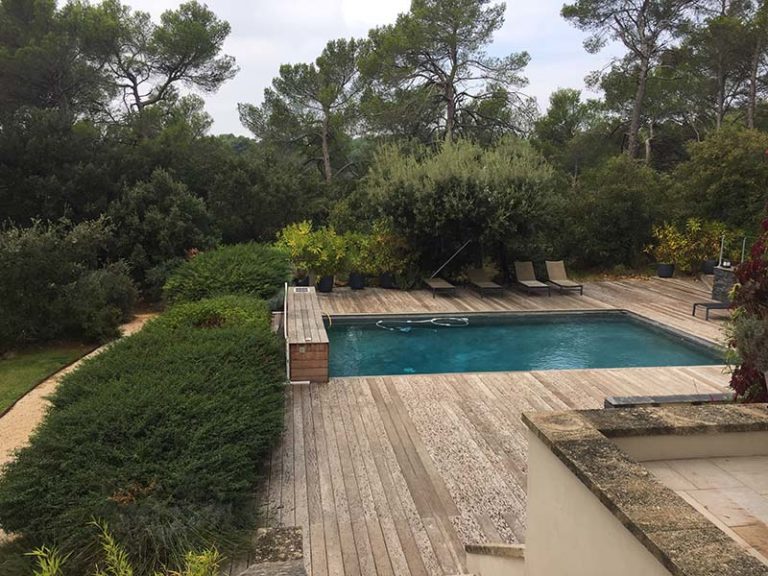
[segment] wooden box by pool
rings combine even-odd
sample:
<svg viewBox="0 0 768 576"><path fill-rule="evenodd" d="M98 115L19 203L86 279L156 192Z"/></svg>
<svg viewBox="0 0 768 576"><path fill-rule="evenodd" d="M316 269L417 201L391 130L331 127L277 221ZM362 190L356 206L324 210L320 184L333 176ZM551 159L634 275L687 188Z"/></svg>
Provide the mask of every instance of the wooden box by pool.
<svg viewBox="0 0 768 576"><path fill-rule="evenodd" d="M327 343L307 344L303 344L297 343L289 344L290 364L290 377L291 381L328 382L328 343Z"/></svg>
<svg viewBox="0 0 768 576"><path fill-rule="evenodd" d="M325 383L329 378L328 370L329 344L328 338L322 318L322 313L314 287L290 287L287 294L286 309L286 338L288 347L289 379L294 382L305 381Z"/></svg>

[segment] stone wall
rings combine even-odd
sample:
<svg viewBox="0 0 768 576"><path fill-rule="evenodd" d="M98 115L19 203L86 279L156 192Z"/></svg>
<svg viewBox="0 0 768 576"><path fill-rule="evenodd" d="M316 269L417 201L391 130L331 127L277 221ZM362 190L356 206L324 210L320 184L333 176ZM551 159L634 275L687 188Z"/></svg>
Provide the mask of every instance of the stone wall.
<svg viewBox="0 0 768 576"><path fill-rule="evenodd" d="M729 295L732 288L735 283L735 274L733 268L724 268L717 266L714 271L714 281L712 291L712 299L722 302L727 302L730 300Z"/></svg>

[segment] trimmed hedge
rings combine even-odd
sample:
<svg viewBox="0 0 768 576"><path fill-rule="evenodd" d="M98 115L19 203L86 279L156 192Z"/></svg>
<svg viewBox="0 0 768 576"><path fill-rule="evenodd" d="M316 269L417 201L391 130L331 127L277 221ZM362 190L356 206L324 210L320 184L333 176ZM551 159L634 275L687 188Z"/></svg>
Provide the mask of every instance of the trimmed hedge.
<svg viewBox="0 0 768 576"><path fill-rule="evenodd" d="M166 327L171 329L188 328L206 328L219 327L227 325L250 326L260 328L271 325L271 313L267 304L263 301L252 297L242 296L221 296L221 297L176 304L161 316L154 320L154 327Z"/></svg>
<svg viewBox="0 0 768 576"><path fill-rule="evenodd" d="M176 269L166 283L164 289L165 298L170 302L191 301L226 294L234 294L255 296L265 299L271 299L291 276L290 262L287 253L272 246L253 243L227 246L196 255Z"/></svg>
<svg viewBox="0 0 768 576"><path fill-rule="evenodd" d="M256 515L249 504L258 481L261 465L281 431L284 399L284 353L276 336L270 330L264 304L253 299L227 297L174 307L137 334L120 341L64 379L52 399L52 409L43 424L0 479L0 525L7 531L19 534L26 549L55 544L63 554L72 554L67 563L70 569L91 567L100 552L93 544L92 518L109 523L115 538L124 545L140 576L157 569L182 565L184 553L213 546L226 552L251 525Z"/></svg>

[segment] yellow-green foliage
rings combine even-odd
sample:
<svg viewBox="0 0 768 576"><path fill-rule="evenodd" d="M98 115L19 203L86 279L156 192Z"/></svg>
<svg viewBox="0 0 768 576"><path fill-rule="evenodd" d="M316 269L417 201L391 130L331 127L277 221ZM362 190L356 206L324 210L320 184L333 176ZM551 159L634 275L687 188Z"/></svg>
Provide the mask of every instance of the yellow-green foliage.
<svg viewBox="0 0 768 576"><path fill-rule="evenodd" d="M685 236L672 224L667 223L662 225L653 227L653 236L655 243L649 250L658 263L676 264L681 258L685 245Z"/></svg>
<svg viewBox="0 0 768 576"><path fill-rule="evenodd" d="M277 246L283 249L288 253L289 257L297 272L300 276L304 276L309 270L310 261L312 258L309 248L313 231L312 223L308 221L299 222L291 224L282 229L278 235Z"/></svg>
<svg viewBox="0 0 768 576"><path fill-rule="evenodd" d="M698 272L703 261L716 257L718 254L722 237L726 236L726 247L734 237L734 232L729 232L724 224L714 221L704 221L698 218L689 218L682 227L669 223L653 227L654 244L647 248L647 252L651 254L657 262L677 264L683 272L694 273Z"/></svg>
<svg viewBox="0 0 768 576"><path fill-rule="evenodd" d="M321 276L332 275L342 270L347 263L347 243L345 237L337 233L333 227L325 227L314 229L310 222L302 222L288 225L279 233L277 245L286 251L299 277L303 277L308 272L313 272Z"/></svg>
<svg viewBox="0 0 768 576"><path fill-rule="evenodd" d="M133 576L133 569L130 563L127 553L123 547L119 545L110 532L106 523L92 522L100 531L99 536L101 547L104 557L103 568L97 564L96 568L94 572L94 576Z"/></svg>
<svg viewBox="0 0 768 576"><path fill-rule="evenodd" d="M27 554L36 560L37 565L32 576L63 576L62 567L66 560L56 549L52 549L42 546Z"/></svg>
<svg viewBox="0 0 768 576"><path fill-rule="evenodd" d="M134 570L127 553L110 532L106 523L94 522L92 524L98 528L101 553L103 557L102 561L97 562L92 572L92 576L134 576ZM183 566L179 570L172 569L154 573L153 576L220 576L220 569L223 558L215 548L199 552L187 552L184 559ZM67 558L62 556L56 548L41 547L27 554L35 559L37 565L32 576L68 576L64 569Z"/></svg>

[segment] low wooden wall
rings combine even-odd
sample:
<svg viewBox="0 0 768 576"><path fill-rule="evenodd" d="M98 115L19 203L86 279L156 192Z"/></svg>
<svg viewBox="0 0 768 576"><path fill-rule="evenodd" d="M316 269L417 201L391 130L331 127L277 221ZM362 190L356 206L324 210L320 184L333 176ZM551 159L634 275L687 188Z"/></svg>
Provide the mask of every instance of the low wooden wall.
<svg viewBox="0 0 768 576"><path fill-rule="evenodd" d="M329 345L327 342L314 344L302 343L289 343L290 365L290 381L327 382L329 378L328 366L329 350Z"/></svg>

